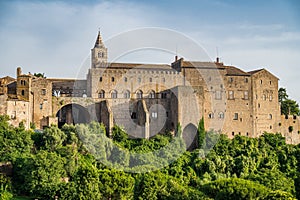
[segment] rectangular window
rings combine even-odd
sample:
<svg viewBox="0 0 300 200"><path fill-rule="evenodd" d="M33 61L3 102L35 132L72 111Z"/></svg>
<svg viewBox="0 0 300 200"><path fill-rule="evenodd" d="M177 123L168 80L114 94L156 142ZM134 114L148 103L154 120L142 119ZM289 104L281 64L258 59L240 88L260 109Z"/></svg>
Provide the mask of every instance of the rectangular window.
<svg viewBox="0 0 300 200"><path fill-rule="evenodd" d="M16 111L13 111L12 116L11 114L11 119L16 119Z"/></svg>
<svg viewBox="0 0 300 200"><path fill-rule="evenodd" d="M228 81L230 82L228 83L232 83L233 82L233 78L231 76Z"/></svg>
<svg viewBox="0 0 300 200"><path fill-rule="evenodd" d="M248 92L249 91L244 91L244 99L247 100L249 99Z"/></svg>
<svg viewBox="0 0 300 200"><path fill-rule="evenodd" d="M42 89L41 92L42 95L46 95L46 89Z"/></svg>
<svg viewBox="0 0 300 200"><path fill-rule="evenodd" d="M232 119L237 120L238 120L238 113L234 113L234 118Z"/></svg>
<svg viewBox="0 0 300 200"><path fill-rule="evenodd" d="M157 118L157 112L152 112L151 116L153 117L151 118Z"/></svg>
<svg viewBox="0 0 300 200"><path fill-rule="evenodd" d="M229 91L229 92L228 95L229 93L228 99L234 99L234 91Z"/></svg>
<svg viewBox="0 0 300 200"><path fill-rule="evenodd" d="M216 101L217 100L221 100L222 98L221 91L216 91L215 96Z"/></svg>
<svg viewBox="0 0 300 200"><path fill-rule="evenodd" d="M161 93L161 97L162 99L166 99L167 97L167 93Z"/></svg>

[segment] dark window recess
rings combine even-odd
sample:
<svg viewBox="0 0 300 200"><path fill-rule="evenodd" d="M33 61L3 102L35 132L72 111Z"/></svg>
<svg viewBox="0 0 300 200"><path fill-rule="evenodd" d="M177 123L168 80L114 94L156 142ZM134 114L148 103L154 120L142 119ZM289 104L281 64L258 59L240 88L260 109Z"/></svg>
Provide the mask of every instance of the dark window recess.
<svg viewBox="0 0 300 200"><path fill-rule="evenodd" d="M167 93L161 93L161 97L162 99L166 99L167 97Z"/></svg>
<svg viewBox="0 0 300 200"><path fill-rule="evenodd" d="M100 76L99 81L102 82L103 78L101 77Z"/></svg>
<svg viewBox="0 0 300 200"><path fill-rule="evenodd" d="M137 118L136 113L137 112L132 112L131 117L131 119L136 119Z"/></svg>
<svg viewBox="0 0 300 200"><path fill-rule="evenodd" d="M232 132L232 136L236 135L234 134L236 133Z"/></svg>
<svg viewBox="0 0 300 200"><path fill-rule="evenodd" d="M237 120L238 120L238 113L234 113L234 118L232 119Z"/></svg>
<svg viewBox="0 0 300 200"><path fill-rule="evenodd" d="M26 95L25 94L25 91L23 89L21 92L22 96Z"/></svg>

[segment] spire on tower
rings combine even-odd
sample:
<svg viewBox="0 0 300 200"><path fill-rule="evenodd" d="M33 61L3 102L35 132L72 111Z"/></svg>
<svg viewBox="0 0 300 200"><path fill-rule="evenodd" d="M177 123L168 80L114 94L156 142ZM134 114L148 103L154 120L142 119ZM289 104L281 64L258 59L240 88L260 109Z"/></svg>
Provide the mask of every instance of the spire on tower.
<svg viewBox="0 0 300 200"><path fill-rule="evenodd" d="M95 44L94 48L95 47L98 47L102 45L103 45L102 39L100 31L100 27L98 33L98 34Z"/></svg>

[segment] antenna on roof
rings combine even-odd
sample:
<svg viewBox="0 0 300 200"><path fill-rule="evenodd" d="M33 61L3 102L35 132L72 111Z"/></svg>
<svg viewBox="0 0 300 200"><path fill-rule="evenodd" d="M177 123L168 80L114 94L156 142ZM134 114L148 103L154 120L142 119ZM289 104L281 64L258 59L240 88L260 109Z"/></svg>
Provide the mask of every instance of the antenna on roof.
<svg viewBox="0 0 300 200"><path fill-rule="evenodd" d="M179 60L178 59L177 50L177 43L176 46L176 50L175 61Z"/></svg>
<svg viewBox="0 0 300 200"><path fill-rule="evenodd" d="M217 56L216 59L216 63L219 63L220 59L219 56L218 47L216 45L216 52Z"/></svg>

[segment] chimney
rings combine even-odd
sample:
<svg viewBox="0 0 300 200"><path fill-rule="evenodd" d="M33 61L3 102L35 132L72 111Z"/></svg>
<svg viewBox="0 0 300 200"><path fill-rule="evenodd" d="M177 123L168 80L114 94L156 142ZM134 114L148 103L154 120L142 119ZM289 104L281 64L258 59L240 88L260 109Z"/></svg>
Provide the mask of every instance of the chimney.
<svg viewBox="0 0 300 200"><path fill-rule="evenodd" d="M216 57L216 63L219 63L219 57Z"/></svg>
<svg viewBox="0 0 300 200"><path fill-rule="evenodd" d="M176 54L175 59L176 62L178 60L178 56Z"/></svg>

